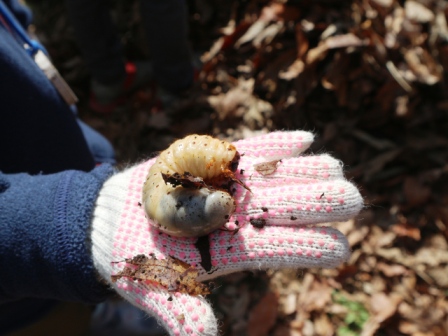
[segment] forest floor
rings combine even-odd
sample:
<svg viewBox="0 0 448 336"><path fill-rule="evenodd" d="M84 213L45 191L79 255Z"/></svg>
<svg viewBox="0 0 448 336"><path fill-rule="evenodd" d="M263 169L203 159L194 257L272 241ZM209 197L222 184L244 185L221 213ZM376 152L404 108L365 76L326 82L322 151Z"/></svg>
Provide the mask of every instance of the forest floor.
<svg viewBox="0 0 448 336"><path fill-rule="evenodd" d="M134 162L166 148L173 140L192 133L205 133L232 140L274 130L304 129L316 133L316 140L309 152L328 152L344 163L346 176L359 186L367 206L355 220L334 224L347 236L352 249L351 259L336 269L287 270L237 274L221 279L219 289L210 297L216 309L223 335L341 335L410 335L417 336L448 335L448 92L447 88L448 50L447 4L443 1L431 0L269 1L257 0L190 0L190 40L203 65L198 80L187 96L176 109L172 120L156 108L157 103L151 86L129 96L129 105L109 116L99 116L88 109L89 75L75 42L62 2L55 0L27 1L35 12L36 32L49 51L57 67L78 95L80 117L111 140L115 147L120 163ZM141 28L137 1L112 1L113 12L128 60L138 60L150 57Z"/></svg>

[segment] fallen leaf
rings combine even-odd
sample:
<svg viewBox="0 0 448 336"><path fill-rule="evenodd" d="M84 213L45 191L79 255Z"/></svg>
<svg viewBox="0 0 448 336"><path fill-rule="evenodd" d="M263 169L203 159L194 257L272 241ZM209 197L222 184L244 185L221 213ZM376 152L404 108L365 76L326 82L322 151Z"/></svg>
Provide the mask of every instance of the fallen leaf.
<svg viewBox="0 0 448 336"><path fill-rule="evenodd" d="M427 51L420 47L416 47L409 50L405 52L404 57L410 70L412 71L415 76L416 80L422 83L429 85L433 85L437 83L441 80L443 73L443 69L436 62L433 58Z"/></svg>
<svg viewBox="0 0 448 336"><path fill-rule="evenodd" d="M362 330L361 336L370 336L374 335L383 322L396 313L398 305L403 300L399 295L393 294L389 296L384 293L374 293L371 298L370 303L373 314L364 325Z"/></svg>
<svg viewBox="0 0 448 336"><path fill-rule="evenodd" d="M247 335L251 336L268 335L270 329L274 326L277 316L278 299L276 294L272 292L268 292L258 303L258 304L250 310L247 331Z"/></svg>
<svg viewBox="0 0 448 336"><path fill-rule="evenodd" d="M404 224L397 224L392 226L392 231L401 237L407 237L415 240L418 241L422 238L421 237L420 229Z"/></svg>
<svg viewBox="0 0 448 336"><path fill-rule="evenodd" d="M431 10L426 7L421 3L416 1L409 0L405 2L405 12L406 16L409 20L413 20L420 23L426 23L434 20L434 14Z"/></svg>
<svg viewBox="0 0 448 336"><path fill-rule="evenodd" d="M311 64L315 62L324 58L329 50L338 48L355 47L365 46L368 43L351 33L348 34L338 35L329 37L323 41L319 43L317 47L309 50L306 59L306 64Z"/></svg>
<svg viewBox="0 0 448 336"><path fill-rule="evenodd" d="M324 313L318 315L315 319L314 325L315 329L315 332L317 336L331 336L335 334L334 331L334 326L332 322L329 319L328 315Z"/></svg>
<svg viewBox="0 0 448 336"><path fill-rule="evenodd" d="M254 169L260 174L264 176L272 174L277 170L278 163L282 161L280 160L273 160L273 161L258 163L259 164L254 164Z"/></svg>
<svg viewBox="0 0 448 336"><path fill-rule="evenodd" d="M447 289L448 287L448 276L447 278L448 270L448 266L444 266L438 267L428 270L428 273L431 278L433 278L437 285L441 288Z"/></svg>
<svg viewBox="0 0 448 336"><path fill-rule="evenodd" d="M148 256L140 254L131 258L127 258L123 261L127 262L124 269L111 277L112 282L115 282L121 278L127 278L143 282L147 281L158 284L165 288L170 292L179 292L191 295L203 295L210 294L210 289L207 285L197 282L198 270L186 263L178 259L171 257L164 259L157 259L152 255Z"/></svg>
<svg viewBox="0 0 448 336"><path fill-rule="evenodd" d="M406 274L408 271L408 269L402 265L396 264L391 265L386 263L380 262L376 265L377 269L383 273L388 277L394 277Z"/></svg>

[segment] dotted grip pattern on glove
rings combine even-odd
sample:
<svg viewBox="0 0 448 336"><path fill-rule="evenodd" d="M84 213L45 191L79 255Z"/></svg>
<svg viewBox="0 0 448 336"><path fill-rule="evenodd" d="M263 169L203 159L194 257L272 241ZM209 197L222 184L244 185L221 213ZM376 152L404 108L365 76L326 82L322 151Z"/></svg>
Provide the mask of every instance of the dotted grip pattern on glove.
<svg viewBox="0 0 448 336"><path fill-rule="evenodd" d="M292 132L277 132L233 143L242 155L237 175L252 191L235 184L236 210L223 230L217 230L209 235L210 251L215 272L207 273L201 266L201 257L195 245L196 238L177 238L158 232L148 221L141 206L142 187L153 160L142 163L114 176L106 182L97 201L92 228L92 251L95 265L102 276L110 282L110 276L119 272L125 263L115 263L139 254L154 254L157 259L163 259L168 255L178 258L199 269L198 281L208 280L221 275L243 270L317 267L334 268L349 257L349 247L345 237L339 231L327 226L313 227L308 225L347 220L356 215L364 204L356 187L344 179L341 163L328 155L298 156L313 142L313 135L307 132L296 131ZM120 295L157 318L172 335L214 335L218 333L217 322L207 301L202 296L194 297L180 293L169 293L160 286L122 278L112 285ZM257 163L281 159L274 174L263 176L253 167ZM256 228L250 223L255 220L267 224L262 228Z"/></svg>

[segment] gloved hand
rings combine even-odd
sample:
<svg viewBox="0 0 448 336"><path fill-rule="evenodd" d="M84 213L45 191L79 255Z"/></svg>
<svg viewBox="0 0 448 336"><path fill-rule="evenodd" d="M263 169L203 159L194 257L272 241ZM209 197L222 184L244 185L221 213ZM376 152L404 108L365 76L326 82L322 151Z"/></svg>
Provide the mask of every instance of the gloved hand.
<svg viewBox="0 0 448 336"><path fill-rule="evenodd" d="M207 273L201 266L201 257L195 245L197 238L176 238L159 232L149 224L141 206L142 188L153 159L130 168L111 177L104 185L97 200L93 221L91 237L94 264L100 275L124 298L156 318L173 335L218 335L217 321L205 297L179 293L171 293L159 285L153 285L123 277L112 283L111 276L123 269L123 263L115 263L140 254L154 254L157 259L173 256L199 269L198 281L205 281L222 275L245 270L321 267L334 268L349 258L349 246L344 235L335 229L327 226L314 227L309 225L348 220L356 215L363 206L363 200L356 187L344 178L341 163L328 155L299 156L313 142L313 134L301 131L288 132L276 132L233 143L242 156L236 176L250 188L251 192L236 184L236 210L226 225L228 230L217 230L209 234L211 261L215 271ZM254 169L255 163L282 159L274 173L263 176ZM250 223L251 219L265 219L266 227L256 228ZM233 231L238 225L239 231Z"/></svg>

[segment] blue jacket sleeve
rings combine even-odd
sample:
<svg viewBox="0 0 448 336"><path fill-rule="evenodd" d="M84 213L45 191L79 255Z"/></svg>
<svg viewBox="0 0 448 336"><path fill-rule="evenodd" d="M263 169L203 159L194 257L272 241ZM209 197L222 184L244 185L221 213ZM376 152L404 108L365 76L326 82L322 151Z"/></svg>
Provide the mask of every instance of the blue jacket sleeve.
<svg viewBox="0 0 448 336"><path fill-rule="evenodd" d="M66 301L78 301L88 303L96 303L105 299L111 292L99 282L91 259L89 235L90 223L95 201L103 182L114 172L110 165L102 165L88 173L74 170L50 175L0 174L0 303L29 297L48 298Z"/></svg>

